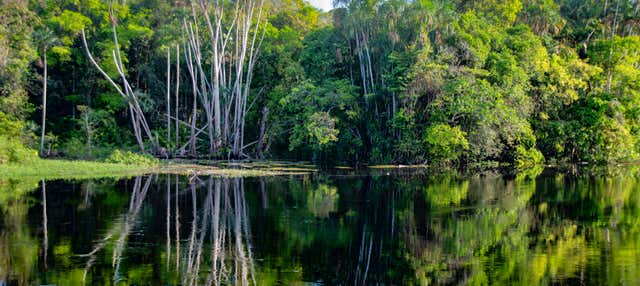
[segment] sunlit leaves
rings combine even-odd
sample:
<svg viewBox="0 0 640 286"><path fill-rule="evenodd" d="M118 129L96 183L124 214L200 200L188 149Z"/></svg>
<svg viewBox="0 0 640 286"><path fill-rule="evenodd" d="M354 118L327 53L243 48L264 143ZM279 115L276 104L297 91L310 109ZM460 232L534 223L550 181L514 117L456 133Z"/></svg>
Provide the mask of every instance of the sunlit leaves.
<svg viewBox="0 0 640 286"><path fill-rule="evenodd" d="M323 146L338 140L338 136L339 132L335 127L336 123L336 119L331 117L327 112L316 112L309 116L305 124L305 128L308 136L311 140L311 141L320 146Z"/></svg>
<svg viewBox="0 0 640 286"><path fill-rule="evenodd" d="M74 41L76 36L84 29L93 24L92 23L91 19L78 12L68 10L64 10L60 15L52 16L49 20L51 24L55 26L62 32L64 36L60 37L63 44L68 46L72 45Z"/></svg>
<svg viewBox="0 0 640 286"><path fill-rule="evenodd" d="M426 144L431 158L433 158L435 162L444 163L448 163L457 160L460 155L465 151L469 149L469 144L466 138L466 133L461 130L459 126L451 127L446 124L437 124L426 128L423 140Z"/></svg>

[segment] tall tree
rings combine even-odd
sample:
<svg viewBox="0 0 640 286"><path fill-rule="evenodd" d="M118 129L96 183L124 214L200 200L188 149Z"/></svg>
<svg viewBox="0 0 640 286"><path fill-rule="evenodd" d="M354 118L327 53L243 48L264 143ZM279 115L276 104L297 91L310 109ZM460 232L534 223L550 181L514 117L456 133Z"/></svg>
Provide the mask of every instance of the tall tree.
<svg viewBox="0 0 640 286"><path fill-rule="evenodd" d="M245 120L249 109L248 101L254 69L265 33L267 16L263 14L264 8L264 0L223 1L211 2L200 0L192 2L192 20L183 24L184 32L187 36L188 48L193 56L187 63L192 81L196 81L206 118L209 141L209 156L214 155L222 147L228 147L233 157L247 156L243 152L245 147L244 140ZM202 58L207 55L211 55L210 61ZM201 29L197 27L202 23L207 28ZM207 46L201 42L209 40ZM230 10L230 16L225 15Z"/></svg>
<svg viewBox="0 0 640 286"><path fill-rule="evenodd" d="M33 39L38 51L42 54L40 54L40 58L43 63L42 94L42 111L41 132L39 150L41 156L46 156L44 148L46 127L47 99L47 80L48 76L47 51L49 48L57 44L59 40L53 33L50 29L45 27L34 32Z"/></svg>

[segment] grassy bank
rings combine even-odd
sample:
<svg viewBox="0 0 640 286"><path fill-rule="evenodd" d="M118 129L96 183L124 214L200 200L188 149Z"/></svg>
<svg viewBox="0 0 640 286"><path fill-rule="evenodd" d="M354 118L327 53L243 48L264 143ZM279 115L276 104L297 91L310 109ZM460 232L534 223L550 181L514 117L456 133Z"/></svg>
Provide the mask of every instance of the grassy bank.
<svg viewBox="0 0 640 286"><path fill-rule="evenodd" d="M17 178L57 179L73 179L107 177L126 177L154 173L159 174L206 175L224 177L242 177L288 175L307 174L316 170L308 166L303 167L264 162L250 163L245 163L241 166L222 164L207 164L185 161L178 162L164 161L155 165L131 164L70 160L37 159L33 161L24 163L0 164L0 179Z"/></svg>
<svg viewBox="0 0 640 286"><path fill-rule="evenodd" d="M44 159L39 159L32 162L25 163L3 164L0 165L0 178L14 178L27 177L53 179L103 177L116 177L140 175L152 171L154 167L123 164L86 161L52 160Z"/></svg>

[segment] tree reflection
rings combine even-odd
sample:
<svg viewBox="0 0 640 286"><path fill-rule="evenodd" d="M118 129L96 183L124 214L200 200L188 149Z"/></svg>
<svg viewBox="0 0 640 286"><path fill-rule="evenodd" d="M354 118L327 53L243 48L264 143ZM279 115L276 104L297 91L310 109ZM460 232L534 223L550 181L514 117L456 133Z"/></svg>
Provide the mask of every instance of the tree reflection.
<svg viewBox="0 0 640 286"><path fill-rule="evenodd" d="M215 179L210 177L207 181L207 188L205 198L202 204L198 205L196 198L196 190L195 185L191 183L191 195L193 207L192 221L189 226L191 232L185 244L187 250L182 259L180 271L182 274L181 285L229 285L227 284L242 285L256 284L247 208L242 179Z"/></svg>
<svg viewBox="0 0 640 286"><path fill-rule="evenodd" d="M35 204L35 200L25 195L29 192L37 188L39 182L28 180L8 180L6 181L0 181L0 215L2 219L0 233L0 284L8 284L11 282L21 285L26 285L30 284L37 263L38 245L40 245L34 237L32 237L27 220L28 209Z"/></svg>
<svg viewBox="0 0 640 286"><path fill-rule="evenodd" d="M53 284L62 285L141 284L186 285L274 285L311 283L362 285L379 284L482 284L501 285L524 284L631 284L640 278L640 183L640 171L602 173L542 173L538 170L521 175L506 176L490 172L469 176L449 172L425 176L357 176L344 178L321 175L252 179L165 175L136 177L128 180L54 181L0 181L0 283L12 285Z"/></svg>
<svg viewBox="0 0 640 286"><path fill-rule="evenodd" d="M337 203L339 196L337 192L337 188L326 184L319 184L319 186L312 190L308 191L307 202L307 207L312 214L317 218L328 218L330 213L337 211Z"/></svg>
<svg viewBox="0 0 640 286"><path fill-rule="evenodd" d="M91 252L79 256L88 258L83 273L83 284L87 284L87 275L94 264L96 260L96 254L108 245L111 239L117 237L112 253L112 260L111 264L114 270L112 278L114 284L118 284L121 280L120 268L122 260L122 256L126 246L126 242L131 232L138 222L137 218L154 176L149 176L142 186L142 177L136 177L134 180L133 192L132 190L128 209L113 225L105 237L97 242Z"/></svg>

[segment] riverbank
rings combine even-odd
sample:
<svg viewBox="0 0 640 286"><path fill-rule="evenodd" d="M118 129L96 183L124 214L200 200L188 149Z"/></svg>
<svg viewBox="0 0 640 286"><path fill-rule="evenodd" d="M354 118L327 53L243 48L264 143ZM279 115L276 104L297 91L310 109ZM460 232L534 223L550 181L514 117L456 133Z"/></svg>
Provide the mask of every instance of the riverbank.
<svg viewBox="0 0 640 286"><path fill-rule="evenodd" d="M45 159L39 159L32 162L13 164L4 164L0 165L0 178L20 178L25 177L45 179L85 178L98 177L119 177L140 175L150 171L155 167L134 165L86 161L55 160Z"/></svg>
<svg viewBox="0 0 640 286"><path fill-rule="evenodd" d="M0 164L0 178L8 179L15 178L62 179L72 179L106 177L127 177L153 173L158 174L203 175L226 177L272 176L281 175L295 175L311 173L317 171L313 166L305 165L300 166L275 162L244 163L240 165L227 163L213 164L207 164L210 162L168 161L162 161L156 165L142 165L73 160L39 159L32 162L16 164Z"/></svg>

